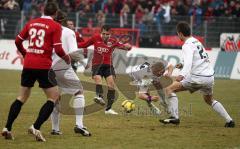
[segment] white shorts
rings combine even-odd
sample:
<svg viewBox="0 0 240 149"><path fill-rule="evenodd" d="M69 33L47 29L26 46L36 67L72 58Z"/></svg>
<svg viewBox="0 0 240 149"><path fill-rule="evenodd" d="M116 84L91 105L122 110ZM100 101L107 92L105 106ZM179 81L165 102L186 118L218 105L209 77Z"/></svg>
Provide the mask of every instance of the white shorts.
<svg viewBox="0 0 240 149"><path fill-rule="evenodd" d="M58 86L61 91L61 92L71 94L75 95L74 94L80 91L83 92L83 88L79 78L78 77L72 68L72 67L66 70L58 70L54 71L55 73Z"/></svg>
<svg viewBox="0 0 240 149"><path fill-rule="evenodd" d="M205 77L203 76L188 76L183 80L181 82L184 88L188 90L192 93L199 90L203 95L212 95L213 93L214 77L215 76L209 76L211 77L207 76Z"/></svg>
<svg viewBox="0 0 240 149"><path fill-rule="evenodd" d="M149 93L149 86L147 86L141 85L143 86L138 86L139 94L142 93Z"/></svg>

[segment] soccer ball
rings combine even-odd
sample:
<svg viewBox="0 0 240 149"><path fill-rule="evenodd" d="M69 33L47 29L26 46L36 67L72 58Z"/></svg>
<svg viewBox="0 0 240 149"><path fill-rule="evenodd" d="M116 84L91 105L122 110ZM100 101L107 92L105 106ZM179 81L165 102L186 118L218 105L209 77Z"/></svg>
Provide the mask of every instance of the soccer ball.
<svg viewBox="0 0 240 149"><path fill-rule="evenodd" d="M126 100L122 102L122 106L125 112L130 113L131 112L135 109L135 105L133 101L131 100Z"/></svg>

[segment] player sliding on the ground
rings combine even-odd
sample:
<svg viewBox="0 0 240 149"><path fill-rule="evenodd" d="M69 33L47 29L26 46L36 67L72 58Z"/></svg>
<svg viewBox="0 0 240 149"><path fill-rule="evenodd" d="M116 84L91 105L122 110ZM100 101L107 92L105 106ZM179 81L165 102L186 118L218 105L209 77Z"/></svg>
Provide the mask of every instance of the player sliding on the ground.
<svg viewBox="0 0 240 149"><path fill-rule="evenodd" d="M171 117L175 119L174 124L179 124L180 122L178 118L178 109L174 109L172 104L173 104L172 100L177 101L178 99L175 93L171 93L171 99L168 104L165 99L165 93L164 88L159 81L159 80L162 76L166 76L170 77L172 74L173 70L173 66L167 62L163 60L158 60L158 61L151 64L147 62L144 63L138 66L133 67L133 68L130 74L129 74L134 80L139 89L138 98L145 100L152 111L156 114L160 114L160 110L152 103L152 101L156 101L155 102L159 100L161 105L165 108L166 111L170 113ZM159 96L151 96L149 91L150 87L153 83L157 91Z"/></svg>
<svg viewBox="0 0 240 149"><path fill-rule="evenodd" d="M88 40L84 42L80 43L78 43L78 47L81 48L86 48L92 45L94 45L94 51L92 61L92 78L94 79L96 86L96 96L94 99L95 102L101 104L101 105L105 105L105 100L104 102L102 83L102 77L104 77L107 83L108 88L107 97L108 102L105 110L105 114L119 114L112 109L112 104L114 103L115 97L115 85L114 81L115 77L115 73L114 68L112 64L112 54L115 49L119 49L129 51L127 50L131 50L131 45L129 44L121 44L120 42L116 41L116 39L111 37L111 31L109 26L105 25L101 27L101 31L100 34L97 34L92 37Z"/></svg>
<svg viewBox="0 0 240 149"><path fill-rule="evenodd" d="M213 98L214 73L214 71L211 65L207 54L203 46L196 38L192 37L191 32L189 25L185 22L179 22L176 27L178 36L184 43L182 47L183 57L183 64L178 66L180 69L182 66L182 69L179 76L177 76L176 80L173 84L166 88L166 93L169 97L173 93L187 90L192 93L199 90L201 92L206 103L212 107L214 111L215 111L221 116L225 119L226 123L225 122L225 127L234 127L235 125L234 121L229 115L225 109L222 104ZM169 119L161 120L159 121L166 124L173 123L176 119L169 118ZM178 105L177 99L174 103L176 110Z"/></svg>
<svg viewBox="0 0 240 149"><path fill-rule="evenodd" d="M53 56L53 63L52 68L55 73L58 85L62 93L69 94L73 95L74 99L73 102L73 106L79 108L75 108L76 120L76 124L74 128L74 132L82 134L84 136L91 136L91 134L83 124L83 116L84 112L85 100L83 93L83 88L78 77L71 66L64 68L64 64L60 65L56 64L61 61L62 61L55 53ZM67 25L67 15L61 11L59 10L58 12L55 20L61 24L62 24L62 37L61 37L63 49L73 58L71 59L76 61L79 60L78 57L81 57L81 54L77 47L77 44L75 34L72 30L66 27ZM51 115L52 125L52 130L51 134L54 135L58 135L62 134L59 127L60 114L58 109L56 108L59 106L59 102L56 102L55 107ZM69 105L64 105L67 106Z"/></svg>

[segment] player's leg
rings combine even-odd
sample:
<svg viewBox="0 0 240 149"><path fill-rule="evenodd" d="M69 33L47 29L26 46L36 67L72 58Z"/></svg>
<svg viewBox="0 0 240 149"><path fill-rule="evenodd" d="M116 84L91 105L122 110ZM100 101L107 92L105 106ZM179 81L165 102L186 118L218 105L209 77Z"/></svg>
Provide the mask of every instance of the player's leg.
<svg viewBox="0 0 240 149"><path fill-rule="evenodd" d="M31 134L33 134L36 138L37 141L46 141L42 134L41 135L40 129L42 125L50 116L52 112L54 107L54 103L58 100L59 96L59 93L56 80L52 79L50 82L49 77L49 70L38 70L38 72L37 81L39 82L39 86L44 92L47 98L47 100L45 104L44 103L40 110L37 118L33 125L29 128L28 132Z"/></svg>
<svg viewBox="0 0 240 149"><path fill-rule="evenodd" d="M93 78L96 85L96 91L95 89L96 93L96 97L94 97L94 101L99 104L104 105L105 105L105 103L103 95L102 79L101 75L94 75Z"/></svg>
<svg viewBox="0 0 240 149"><path fill-rule="evenodd" d="M139 86L138 97L138 98L143 100L146 101L146 102L148 106L152 112L153 114L160 115L161 113L161 112L158 107L153 104L152 101L156 102L157 101L159 100L159 96L151 96L149 93L149 86L148 86L142 85L144 86Z"/></svg>
<svg viewBox="0 0 240 149"><path fill-rule="evenodd" d="M56 101L54 107L53 112L51 114L52 130L51 133L53 135L61 135L62 133L60 130L60 126L59 128L60 122L60 113L58 108L59 106L59 101Z"/></svg>
<svg viewBox="0 0 240 149"><path fill-rule="evenodd" d="M170 123L174 124L178 124L180 123L178 109L178 98L176 94L174 93L177 92L186 90L183 86L181 82L174 81L173 84L172 84L166 88L166 97L169 103L168 106L168 112L169 110L171 117L167 119L161 120L159 121L165 124L169 124Z"/></svg>
<svg viewBox="0 0 240 149"><path fill-rule="evenodd" d="M34 135L37 141L40 141L45 142L46 140L43 136L41 132L40 133L40 129L42 125L50 116L52 112L54 107L54 103L56 102L59 97L58 87L56 86L48 88L43 88L43 90L47 98L47 102L42 106L39 112L39 114L36 120L32 126L30 127L28 131L29 133Z"/></svg>
<svg viewBox="0 0 240 149"><path fill-rule="evenodd" d="M102 79L103 70L101 69L103 69L102 66L104 65L99 64L101 65L92 66L92 77L96 85L95 92L96 90L96 97L94 97L94 101L99 104L101 105L105 105L105 103L103 95Z"/></svg>
<svg viewBox="0 0 240 149"><path fill-rule="evenodd" d="M21 76L21 84L19 96L16 99L12 104L9 111L7 122L4 129L3 128L2 134L5 138L6 139L13 139L13 137L11 133L12 126L14 121L17 117L19 114L21 110L22 105L26 102L29 97L29 96L31 92L31 87L33 87L36 80L36 78L35 74L33 70L23 69Z"/></svg>
<svg viewBox="0 0 240 149"><path fill-rule="evenodd" d="M212 98L214 97L210 94L210 95L205 94L207 95L203 95L203 98L207 104L211 106L213 109L215 111L221 116L225 119L226 122L225 127L234 127L235 125L234 121L233 120L223 106L220 102Z"/></svg>
<svg viewBox="0 0 240 149"><path fill-rule="evenodd" d="M91 134L83 124L83 119L84 111L85 103L84 94L83 96L82 92L79 92L75 94L75 96L74 100L73 105L75 109L76 117L76 126L74 127L74 131L75 133L79 133L83 135L84 136L91 136Z"/></svg>
<svg viewBox="0 0 240 149"><path fill-rule="evenodd" d="M106 77L107 87L108 85L107 100L108 100L107 105L105 110L105 114L116 114L114 115L119 114L113 110L112 107L113 104L115 100L115 86L114 77L113 75L109 75Z"/></svg>
<svg viewBox="0 0 240 149"><path fill-rule="evenodd" d="M8 139L13 140L14 139L11 133L12 127L14 121L17 117L19 114L21 110L22 105L26 102L29 97L29 96L31 92L31 88L29 87L22 87L21 85L20 90L20 94L12 104L9 111L7 122L5 126L5 128L3 128L2 135L6 138L4 139Z"/></svg>

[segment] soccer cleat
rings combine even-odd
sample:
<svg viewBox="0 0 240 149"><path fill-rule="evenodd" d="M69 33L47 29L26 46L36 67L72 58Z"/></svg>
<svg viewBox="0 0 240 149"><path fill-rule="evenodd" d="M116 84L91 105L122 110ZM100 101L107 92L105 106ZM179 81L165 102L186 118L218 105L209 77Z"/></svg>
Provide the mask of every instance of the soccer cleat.
<svg viewBox="0 0 240 149"><path fill-rule="evenodd" d="M7 140L14 140L14 138L12 134L11 135L11 131L7 131L9 130L7 128L3 128L2 133L1 133L3 137Z"/></svg>
<svg viewBox="0 0 240 149"><path fill-rule="evenodd" d="M77 126L74 127L74 132L77 133L79 133L83 136L90 137L91 135L91 134L87 129L86 127L80 128Z"/></svg>
<svg viewBox="0 0 240 149"><path fill-rule="evenodd" d="M111 109L107 110L106 109L105 114L107 114L118 115L118 113Z"/></svg>
<svg viewBox="0 0 240 149"><path fill-rule="evenodd" d="M174 124L179 125L180 124L180 120L173 117L170 117L170 118L162 120L158 120L162 123L165 124Z"/></svg>
<svg viewBox="0 0 240 149"><path fill-rule="evenodd" d="M226 128L234 128L235 126L235 122L233 121L229 121L231 122L227 122L225 125Z"/></svg>
<svg viewBox="0 0 240 149"><path fill-rule="evenodd" d="M104 106L105 104L105 102L103 98L101 97L94 97L94 102L96 102L96 103L101 105Z"/></svg>
<svg viewBox="0 0 240 149"><path fill-rule="evenodd" d="M41 133L41 131L34 128L33 124L28 130L28 133L34 135L36 139L36 141L45 142L46 140Z"/></svg>
<svg viewBox="0 0 240 149"><path fill-rule="evenodd" d="M62 135L62 133L63 132L59 131L53 129L51 132L51 135Z"/></svg>

